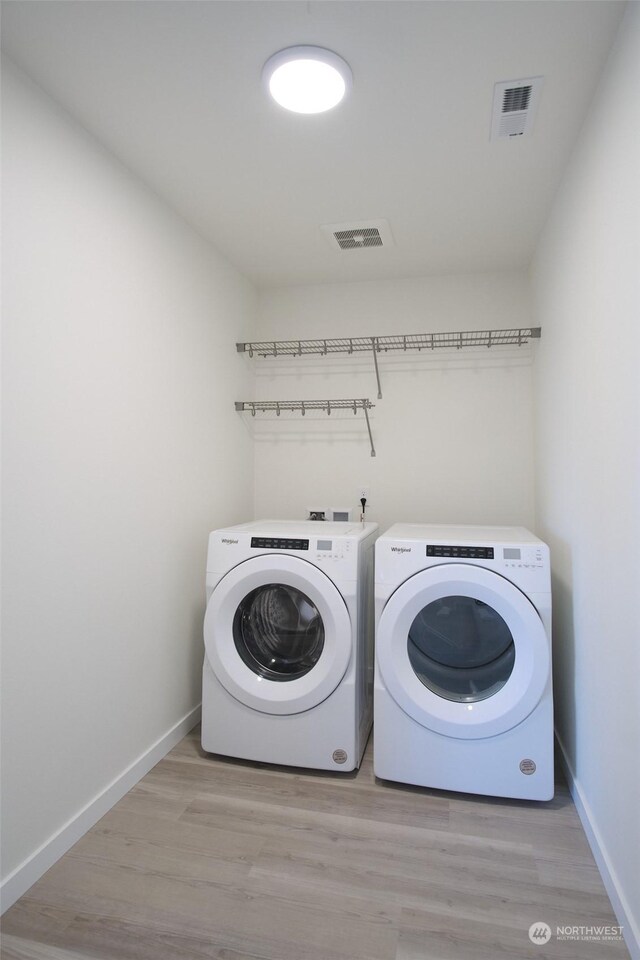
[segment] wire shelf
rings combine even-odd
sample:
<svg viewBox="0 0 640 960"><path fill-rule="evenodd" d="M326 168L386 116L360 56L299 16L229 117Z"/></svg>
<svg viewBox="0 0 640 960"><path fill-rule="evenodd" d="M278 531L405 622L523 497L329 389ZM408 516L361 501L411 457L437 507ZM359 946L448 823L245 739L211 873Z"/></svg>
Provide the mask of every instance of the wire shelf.
<svg viewBox="0 0 640 960"><path fill-rule="evenodd" d="M278 417L283 412L299 412L304 417L306 412L320 410L329 415L334 411L341 410L350 410L355 416L360 409L364 412L371 448L371 457L376 456L368 412L374 405L369 398L356 399L297 400L288 400L276 401L272 400L256 401L235 401L235 409L239 412L250 412L253 417L260 412L275 412Z"/></svg>
<svg viewBox="0 0 640 960"><path fill-rule="evenodd" d="M256 341L236 344L237 352L248 352L250 357L256 355L260 357L318 355L326 355L336 353L351 353L375 350L381 352L396 350L416 350L443 348L452 348L459 349L472 346L523 345L531 339L539 339L541 335L541 327L529 327L492 330L447 332L369 337L304 340Z"/></svg>
<svg viewBox="0 0 640 960"><path fill-rule="evenodd" d="M311 355L350 354L372 351L378 387L378 399L382 397L377 355L391 351L415 351L442 349L460 349L472 347L490 347L505 345L521 346L533 339L540 339L541 327L528 327L475 331L465 331L349 338L334 338L307 340L255 341L236 344L237 351L262 358L285 356L299 357Z"/></svg>

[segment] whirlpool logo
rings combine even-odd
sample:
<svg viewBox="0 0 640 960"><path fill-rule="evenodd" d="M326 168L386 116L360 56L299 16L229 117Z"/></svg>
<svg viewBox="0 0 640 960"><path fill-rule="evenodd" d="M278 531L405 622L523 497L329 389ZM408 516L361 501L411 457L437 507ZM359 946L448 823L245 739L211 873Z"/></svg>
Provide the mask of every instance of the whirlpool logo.
<svg viewBox="0 0 640 960"><path fill-rule="evenodd" d="M233 544L237 544L239 543L238 539L225 538L221 538L221 543L232 545Z"/></svg>
<svg viewBox="0 0 640 960"><path fill-rule="evenodd" d="M412 548L409 548L392 546L391 548L391 552L393 552L401 554L412 552Z"/></svg>

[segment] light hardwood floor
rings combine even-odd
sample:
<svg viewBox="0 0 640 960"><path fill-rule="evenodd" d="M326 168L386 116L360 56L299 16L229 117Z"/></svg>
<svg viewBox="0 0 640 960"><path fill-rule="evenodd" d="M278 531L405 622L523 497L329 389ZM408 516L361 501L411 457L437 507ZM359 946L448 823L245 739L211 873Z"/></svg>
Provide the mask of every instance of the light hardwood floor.
<svg viewBox="0 0 640 960"><path fill-rule="evenodd" d="M629 956L624 943L551 939L546 945L532 945L527 934L532 923L542 920L552 927L617 924L566 786L560 782L552 803L530 803L431 791L374 780L370 744L358 774L335 774L268 766L210 756L202 753L196 728L20 899L3 917L2 960L406 960L616 960Z"/></svg>

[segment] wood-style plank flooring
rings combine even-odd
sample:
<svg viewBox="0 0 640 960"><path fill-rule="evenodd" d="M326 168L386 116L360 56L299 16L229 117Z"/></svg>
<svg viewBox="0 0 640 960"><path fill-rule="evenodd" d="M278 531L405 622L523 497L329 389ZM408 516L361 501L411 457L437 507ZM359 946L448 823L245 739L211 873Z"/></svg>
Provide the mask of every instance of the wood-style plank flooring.
<svg viewBox="0 0 640 960"><path fill-rule="evenodd" d="M380 960L616 960L630 956L623 943L551 939L546 945L532 944L527 934L532 923L543 920L553 928L617 923L566 786L559 782L555 801L547 803L501 800L427 790L375 781L370 743L358 774L321 773L213 757L202 752L196 728L26 893L3 917L2 960Z"/></svg>

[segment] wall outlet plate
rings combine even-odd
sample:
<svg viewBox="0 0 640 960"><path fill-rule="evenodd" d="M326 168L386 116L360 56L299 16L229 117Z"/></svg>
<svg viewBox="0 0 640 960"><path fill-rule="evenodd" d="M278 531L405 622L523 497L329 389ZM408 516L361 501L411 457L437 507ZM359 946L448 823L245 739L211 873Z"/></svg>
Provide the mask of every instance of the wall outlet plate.
<svg viewBox="0 0 640 960"><path fill-rule="evenodd" d="M330 513L329 519L336 522L352 522L352 509L349 507L332 507Z"/></svg>

